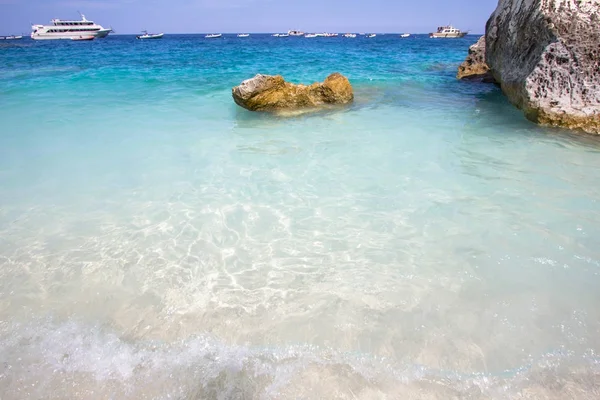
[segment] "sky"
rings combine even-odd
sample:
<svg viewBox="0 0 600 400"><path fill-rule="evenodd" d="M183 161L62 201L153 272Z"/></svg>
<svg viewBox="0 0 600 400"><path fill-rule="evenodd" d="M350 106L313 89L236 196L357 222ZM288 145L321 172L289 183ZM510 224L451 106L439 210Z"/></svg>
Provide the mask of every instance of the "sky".
<svg viewBox="0 0 600 400"><path fill-rule="evenodd" d="M354 32L427 33L450 22L457 28L475 33L483 33L486 21L495 8L498 0L272 0L0 0L0 34L28 34L32 23L47 25L52 18L69 19L78 19L80 10L87 18L107 27L112 27L117 34L137 33L143 30L171 33L244 32L252 33L269 32L287 32L291 28L311 32Z"/></svg>

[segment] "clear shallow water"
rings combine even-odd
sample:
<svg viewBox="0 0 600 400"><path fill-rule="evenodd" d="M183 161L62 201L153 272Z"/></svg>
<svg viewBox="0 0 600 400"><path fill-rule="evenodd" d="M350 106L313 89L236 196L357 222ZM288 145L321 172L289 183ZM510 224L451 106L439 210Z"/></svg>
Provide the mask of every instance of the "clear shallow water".
<svg viewBox="0 0 600 400"><path fill-rule="evenodd" d="M0 49L0 387L3 399L40 398L348 398L597 399L600 395L600 141L530 124L491 86L456 82L455 71L475 37L449 41L383 36L371 39L276 39L264 36L207 40L199 36L170 36L161 41L143 42L119 36L89 43L37 43L26 40ZM347 75L355 87L356 104L344 109L291 118L252 114L234 106L229 89L255 73L280 73L293 82L319 81L335 70Z"/></svg>

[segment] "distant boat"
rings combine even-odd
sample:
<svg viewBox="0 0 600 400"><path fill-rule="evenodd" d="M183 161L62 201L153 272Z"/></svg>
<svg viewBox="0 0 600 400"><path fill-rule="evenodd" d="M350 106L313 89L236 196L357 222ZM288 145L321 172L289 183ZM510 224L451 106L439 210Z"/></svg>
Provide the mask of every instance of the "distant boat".
<svg viewBox="0 0 600 400"><path fill-rule="evenodd" d="M161 39L164 35L164 33L154 34L150 34L146 31L142 31L143 33L142 35L136 36L136 39Z"/></svg>
<svg viewBox="0 0 600 400"><path fill-rule="evenodd" d="M410 37L410 34L408 33L403 33L405 34L401 34L400 37L402 38L406 38Z"/></svg>
<svg viewBox="0 0 600 400"><path fill-rule="evenodd" d="M344 37L349 38L355 38L358 36L355 34L351 33L347 33L343 35Z"/></svg>
<svg viewBox="0 0 600 400"><path fill-rule="evenodd" d="M309 38L315 38L319 35L315 34L305 34L304 37Z"/></svg>
<svg viewBox="0 0 600 400"><path fill-rule="evenodd" d="M245 38L251 36L248 34L238 34L237 37L241 38Z"/></svg>
<svg viewBox="0 0 600 400"><path fill-rule="evenodd" d="M22 36L8 35L10 36L0 36L0 40L17 40L22 39Z"/></svg>
<svg viewBox="0 0 600 400"><path fill-rule="evenodd" d="M376 34L369 34L365 37L369 38L373 38L377 36Z"/></svg>
<svg viewBox="0 0 600 400"><path fill-rule="evenodd" d="M93 35L86 35L88 36L71 37L71 40L74 41L90 41L95 39L97 37Z"/></svg>
<svg viewBox="0 0 600 400"><path fill-rule="evenodd" d="M222 37L222 34L209 34L204 37L206 38L218 38Z"/></svg>
<svg viewBox="0 0 600 400"><path fill-rule="evenodd" d="M289 36L303 36L305 33L301 31L297 30L289 30L288 33Z"/></svg>
<svg viewBox="0 0 600 400"><path fill-rule="evenodd" d="M465 36L469 32L464 32L460 30L455 28L451 25L443 26L437 28L437 32L429 34L430 38L461 38Z"/></svg>
<svg viewBox="0 0 600 400"><path fill-rule="evenodd" d="M276 33L271 36L275 37L289 37L289 34L280 33Z"/></svg>

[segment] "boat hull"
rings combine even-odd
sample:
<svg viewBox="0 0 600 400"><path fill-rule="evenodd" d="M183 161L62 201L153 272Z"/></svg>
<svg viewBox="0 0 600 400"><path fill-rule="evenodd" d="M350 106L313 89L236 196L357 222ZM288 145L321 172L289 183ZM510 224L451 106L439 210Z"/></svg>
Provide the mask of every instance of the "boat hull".
<svg viewBox="0 0 600 400"><path fill-rule="evenodd" d="M73 41L90 41L95 39L97 37L93 36L81 36L79 37L70 39Z"/></svg>
<svg viewBox="0 0 600 400"><path fill-rule="evenodd" d="M104 29L97 31L85 31L74 33L31 33L31 39L36 40L73 40L78 38L81 36L92 36L95 38L105 38L113 30L109 29Z"/></svg>
<svg viewBox="0 0 600 400"><path fill-rule="evenodd" d="M32 34L31 39L36 40L72 40L75 38L79 37L81 35L33 35Z"/></svg>
<svg viewBox="0 0 600 400"><path fill-rule="evenodd" d="M467 32L461 32L457 33L430 33L430 38L461 38L467 35Z"/></svg>
<svg viewBox="0 0 600 400"><path fill-rule="evenodd" d="M161 34L151 35L144 35L136 36L136 39L145 40L161 39L164 35L162 32Z"/></svg>
<svg viewBox="0 0 600 400"><path fill-rule="evenodd" d="M96 38L104 38L109 35L112 31L112 29L102 29L99 31L97 31Z"/></svg>

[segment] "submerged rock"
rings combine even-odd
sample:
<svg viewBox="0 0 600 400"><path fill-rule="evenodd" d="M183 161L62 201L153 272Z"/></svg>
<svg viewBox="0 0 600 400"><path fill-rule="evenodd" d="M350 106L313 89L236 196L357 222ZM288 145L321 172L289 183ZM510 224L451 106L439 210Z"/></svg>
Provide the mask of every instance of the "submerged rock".
<svg viewBox="0 0 600 400"><path fill-rule="evenodd" d="M318 107L328 104L344 104L352 102L354 97L352 87L347 78L338 73L332 73L321 83L314 83L308 86L304 85L296 85L285 81L281 75L274 76L258 74L253 78L244 81L232 89L232 95L235 102L242 107L252 111L265 111L292 110Z"/></svg>
<svg viewBox="0 0 600 400"><path fill-rule="evenodd" d="M486 28L486 60L493 75L510 101L523 110L528 119L541 124L584 130L591 133L600 134L600 0L499 0L498 6L488 21Z"/></svg>
<svg viewBox="0 0 600 400"><path fill-rule="evenodd" d="M457 79L472 80L479 80L483 82L495 82L495 81L485 60L485 36L481 36L476 43L470 46L468 55L464 62L459 66L458 70Z"/></svg>

